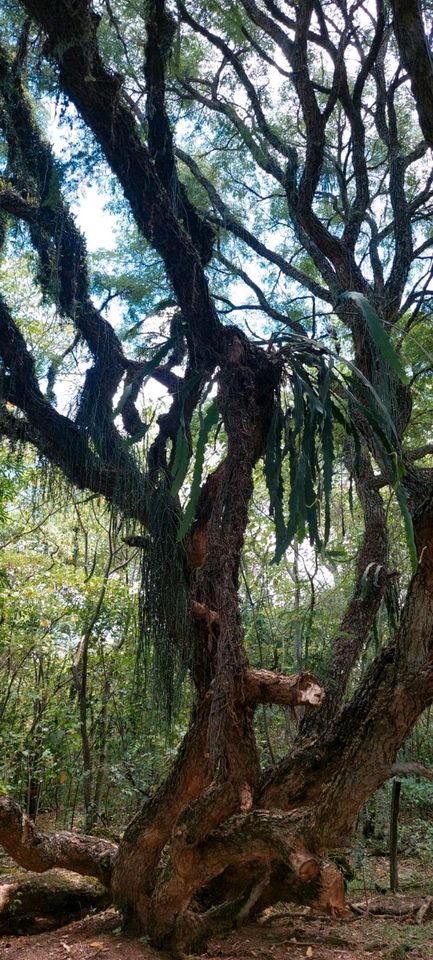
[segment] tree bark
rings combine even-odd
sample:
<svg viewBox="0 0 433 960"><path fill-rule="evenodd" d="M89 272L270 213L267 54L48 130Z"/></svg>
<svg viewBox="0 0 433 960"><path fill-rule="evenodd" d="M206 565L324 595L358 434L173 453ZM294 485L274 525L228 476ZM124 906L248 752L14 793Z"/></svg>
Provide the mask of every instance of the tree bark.
<svg viewBox="0 0 433 960"><path fill-rule="evenodd" d="M394 28L402 60L411 80L412 91L417 105L420 124L425 139L429 145L433 147L433 61L423 22L421 0L392 0L392 7L394 15Z"/></svg>
<svg viewBox="0 0 433 960"><path fill-rule="evenodd" d="M88 879L79 880L63 872L51 871L42 877L15 877L1 876L0 881L0 934L15 933L34 929L36 917L38 920L37 930L41 930L41 920L48 926L60 926L74 917L80 917L91 909L102 910L110 904L110 895L105 887Z"/></svg>
<svg viewBox="0 0 433 960"><path fill-rule="evenodd" d="M356 290L371 298L389 325L396 321L413 260L411 214L405 192L405 168L391 91L379 135L386 145L392 223L384 238L393 252L385 280L375 237L362 111L363 90L369 76L381 85L379 54L385 34L384 16L379 13L372 43L353 85L344 66L344 55L355 28L349 10L337 51L319 5L296 3L293 22L281 11L273 17L253 0L242 0L242 11L286 56L306 136L303 171L299 156L266 119L261 102L235 50L178 4L183 19L218 49L248 94L257 131L243 122L243 144L284 193L293 231L308 256L308 273L322 276L327 301L350 331L357 368L374 390L386 385L386 407L395 424L395 451L383 453L365 416L357 416L366 445L356 481L367 527L358 559L354 590L334 644L333 686L327 695L310 674L287 678L248 667L238 597L240 561L257 464L264 457L287 363L297 362L289 344L281 350L262 349L240 329L221 322L204 268L212 257L214 232L193 207L178 177L165 96L166 47L173 25L162 0L148 0L145 58L147 146L120 76L105 64L98 42L99 17L87 0L22 0L22 5L46 36L45 51L55 60L60 86L98 142L126 197L141 234L162 259L182 318L182 347L188 355L186 379L164 371L173 402L149 451L146 475L142 474L114 424L113 399L122 379L138 392L140 363L127 360L118 337L92 303L85 263L85 247L58 189L54 210L46 200L55 169L53 158L37 132L16 65L0 50L0 78L7 117L17 119L19 149L37 195L30 205L7 188L0 198L3 208L26 220L48 290L51 260L57 262L55 306L73 321L94 357L81 396L77 421L60 415L40 389L34 359L7 305L0 301L0 353L10 376L8 397L20 410L18 417L3 413L3 431L33 443L75 483L92 488L149 528L149 545L161 536L152 511L158 502L169 533L162 574L179 578L188 600L191 673L197 699L190 727L168 779L129 825L119 846L71 833L44 834L6 797L0 803L0 841L17 861L39 873L57 865L101 878L134 927L149 934L154 943L180 952L207 937L214 925L245 916L283 893L305 899L333 912L344 908L343 880L337 868L322 859L329 849L347 840L358 810L389 774L399 748L433 695L433 519L431 474L408 463L404 481L415 523L419 564L408 591L397 637L378 655L350 701L343 702L351 672L366 641L386 585L387 542L384 508L370 459L374 456L385 479L396 482L389 461L400 453L400 443L411 412L408 389L385 361L362 319L338 299L343 290ZM226 455L201 487L195 518L183 544L176 543L180 506L170 495L172 452L182 417L187 442L192 414L213 376L226 440ZM320 707L317 723L308 718L292 754L269 772L261 774L252 720L256 703ZM318 214L317 193L327 161L326 125L338 101L344 119L337 136L350 129L353 189L340 188L344 222L340 231ZM322 88L323 110L310 69L312 39L336 66L329 92ZM370 260L375 286L365 279L356 249L363 228L371 230ZM86 662L80 692L85 772L92 772L86 713ZM133 401L122 418L126 430L132 437L141 422ZM182 409L180 395L193 376L199 383ZM231 219L229 228L248 244L251 236ZM218 107L218 83L204 106ZM419 37L420 13L408 40ZM86 787L85 798L91 826L91 793ZM17 149L9 128L8 150ZM313 292L321 296L322 284L314 281Z"/></svg>
<svg viewBox="0 0 433 960"><path fill-rule="evenodd" d="M13 800L4 796L0 798L0 842L8 854L19 864L29 870L39 873L49 870L54 867L59 867L73 871L81 875L96 877L106 888L110 886L111 876L117 850L116 846L108 841L64 831L48 833L38 830L35 825Z"/></svg>

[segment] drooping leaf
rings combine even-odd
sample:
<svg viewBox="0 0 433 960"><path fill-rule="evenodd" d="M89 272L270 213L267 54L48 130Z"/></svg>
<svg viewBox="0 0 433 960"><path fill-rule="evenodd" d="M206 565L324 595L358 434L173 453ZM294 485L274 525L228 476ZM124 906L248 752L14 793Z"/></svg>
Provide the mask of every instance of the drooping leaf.
<svg viewBox="0 0 433 960"><path fill-rule="evenodd" d="M278 402L274 408L267 440L266 452L264 462L264 473L270 500L270 511L274 521L276 541L276 555L284 554L286 539L286 526L284 518L283 499L283 483L281 470L282 458L281 443L283 420L283 414Z"/></svg>
<svg viewBox="0 0 433 960"><path fill-rule="evenodd" d="M356 365L346 358L344 358L344 365L348 367L352 374L358 389L363 390L364 396L368 398L367 406L371 409L376 411L376 422L381 424L381 429L385 431L389 438L390 442L398 446L399 440L394 422L388 409L375 389L369 381L356 366ZM342 360L333 351L329 351L329 355L335 360ZM347 382L347 378L340 370L340 378Z"/></svg>
<svg viewBox="0 0 433 960"><path fill-rule="evenodd" d="M219 410L217 400L215 397L209 405L204 416L200 415L200 426L198 439L196 448L192 482L191 487L189 500L184 512L179 528L176 540L180 541L184 538L194 520L200 493L202 476L204 463L205 450L212 428L218 423L219 415Z"/></svg>
<svg viewBox="0 0 433 960"><path fill-rule="evenodd" d="M186 431L184 412L184 404L186 399L193 389L199 384L202 377L202 372L197 372L184 380L180 388L179 397L181 402L180 419L180 425L177 433L172 471L173 482L170 492L172 497L176 497L180 490L185 479L187 472L191 453L190 446Z"/></svg>
<svg viewBox="0 0 433 960"><path fill-rule="evenodd" d="M124 447L129 447L135 444L144 438L148 432L151 425L150 421L149 423L144 424L138 431L132 435L128 437L123 439L122 443Z"/></svg>
<svg viewBox="0 0 433 960"><path fill-rule="evenodd" d="M334 455L333 434L332 408L329 395L324 398L324 414L322 422L322 442L323 464L323 483L324 505L325 518L324 529L324 544L328 542L330 532L331 520L331 499L333 472Z"/></svg>
<svg viewBox="0 0 433 960"><path fill-rule="evenodd" d="M172 497L176 497L180 490L185 479L188 467L190 456L190 449L184 426L182 423L178 429L175 446L175 453L172 468L173 481L170 491Z"/></svg>
<svg viewBox="0 0 433 960"><path fill-rule="evenodd" d="M354 394L350 388L344 388L343 392L352 405L356 407L370 426L371 426L377 451L380 455L385 466L388 469L390 485L394 485L400 481L404 470L401 458L391 441L388 432L381 419L380 414L371 402L371 397L367 394L362 401ZM356 434L356 425L354 428Z"/></svg>
<svg viewBox="0 0 433 960"><path fill-rule="evenodd" d="M131 394L134 385L138 380L143 381L152 373L174 346L175 342L174 338L169 338L163 345L156 350L152 358L148 361L140 366L132 380L126 385L118 402L112 414L113 421L121 413L127 401Z"/></svg>
<svg viewBox="0 0 433 960"><path fill-rule="evenodd" d="M368 327L369 332L379 352L384 359L404 383L408 383L408 378L404 369L401 359L397 353L378 315L365 296L358 292L347 292L342 295L342 299L349 299L353 301L359 309Z"/></svg>
<svg viewBox="0 0 433 960"><path fill-rule="evenodd" d="M124 389L118 402L112 413L112 419L115 420L122 411L133 390L133 383L128 383Z"/></svg>
<svg viewBox="0 0 433 960"><path fill-rule="evenodd" d="M319 524L318 515L319 501L314 485L314 481L316 473L316 448L315 425L316 415L315 410L309 406L302 440L305 456L305 483L304 487L305 519L307 521L310 543L313 547L315 544L320 551L322 545L319 530ZM304 517L300 517L301 523Z"/></svg>

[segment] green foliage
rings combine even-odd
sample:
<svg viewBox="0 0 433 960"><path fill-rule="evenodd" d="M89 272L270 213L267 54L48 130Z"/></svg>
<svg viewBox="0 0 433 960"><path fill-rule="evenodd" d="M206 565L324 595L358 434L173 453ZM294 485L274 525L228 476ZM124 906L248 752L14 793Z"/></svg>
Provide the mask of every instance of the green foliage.
<svg viewBox="0 0 433 960"><path fill-rule="evenodd" d="M186 535L194 519L200 493L204 462L206 445L213 427L217 425L219 418L219 408L216 398L210 402L204 415L201 407L199 411L199 429L198 438L195 450L195 459L189 498L188 502L185 508L179 528L177 539L181 542Z"/></svg>
<svg viewBox="0 0 433 960"><path fill-rule="evenodd" d="M416 817L411 819L410 822L401 824L399 828L399 850L401 855L405 857L415 857L423 863L430 865L433 855L433 824L424 818Z"/></svg>
<svg viewBox="0 0 433 960"><path fill-rule="evenodd" d="M198 385L202 377L199 372L187 378L180 389L179 398L181 406L180 415L180 425L177 434L174 452L174 456L171 470L172 476L171 497L176 498L184 482L186 476L191 453L190 443L187 434L184 411L184 405L185 401L189 395Z"/></svg>
<svg viewBox="0 0 433 960"><path fill-rule="evenodd" d="M0 582L0 664L2 672L0 699L0 788L27 805L30 779L38 791L39 809L57 808L59 824L69 827L76 817L79 824L82 816L81 788L82 768L79 708L71 670L78 644L97 607L113 541L113 525L105 508L93 499L59 490L57 500L32 491L39 467L26 455L22 460L20 473L12 474L2 531L3 555L9 582ZM182 691L177 715L170 729L161 726L161 716L149 694L149 684L141 657L136 600L141 577L134 551L122 545L120 532L101 608L94 624L89 649L88 703L90 735L95 777L101 761L104 786L100 803L101 822L124 821L167 769L188 719L188 709ZM0 464L8 463L8 451L0 448Z"/></svg>
<svg viewBox="0 0 433 960"><path fill-rule="evenodd" d="M175 447L175 453L172 466L172 472L173 480L171 488L171 493L172 497L176 497L180 490L186 477L190 456L190 446L186 435L185 426L181 424L178 429Z"/></svg>
<svg viewBox="0 0 433 960"><path fill-rule="evenodd" d="M364 295L358 292L346 292L342 297L353 301L361 312L373 340L381 355L397 375L405 384L409 381L400 357L395 350L391 340L385 330L384 326L376 312Z"/></svg>
<svg viewBox="0 0 433 960"><path fill-rule="evenodd" d="M225 454L223 435L218 434L219 407L201 373L187 374L179 393L180 423L166 472L163 458L157 464L164 481L147 489L153 523L142 562L122 544L122 535L137 532L109 515L101 503L57 484L53 474L35 497L31 491L44 466L5 448L0 461L0 519L3 523L4 565L0 570L0 663L5 690L0 691L1 786L26 801L30 779L37 784L42 806L58 807L65 823L74 819L75 795L80 809L82 764L79 712L71 668L80 640L97 609L89 643L88 715L93 760L105 783L99 811L106 821L120 819L152 791L170 763L190 714L188 611L182 545L195 516L203 480L216 458L209 440L218 436L218 459ZM234 316L242 329L283 360L286 374L274 403L264 458L264 480L258 467L243 560L242 613L250 662L290 672L307 666L325 680L330 672L334 638L353 585L354 562L362 536L362 518L343 459L347 440L355 446L355 473L364 436L368 432L373 467L384 473L391 546L389 569L401 570L401 581L387 594L352 680L355 686L380 647L394 634L409 568L401 534L401 515L413 569L417 562L411 518L403 485L402 459L389 386L409 381L401 357L376 311L361 293L345 293L361 312L377 363L370 382L355 368L350 328L334 318L334 294L324 301L279 269L278 263L265 261L233 237L222 214L216 246L235 266L222 271L216 256L208 271L210 288L222 318ZM270 161L286 164L287 156L268 146L246 101L239 107L239 85L225 59L216 77L215 51L183 24L179 28L169 64L167 113L182 133L182 141L239 222L315 285L324 283L316 261L294 235L283 176L277 183L269 174ZM91 295L102 304L133 362L141 360L140 377L146 380L166 358L184 374L184 319L172 337L173 300L162 261L135 228L123 195L94 140L64 100L56 138L67 132L68 142L44 185L45 214L56 207L60 185L66 197L75 200L79 184L92 185L116 219L113 245L91 255ZM49 372L57 377L59 409L69 409L73 393L79 406L90 353L81 343L70 351L75 331L55 307L55 261L51 287L42 292L27 229L11 225L0 283L35 357L36 373L44 390ZM260 64L246 37L243 5L213 1L197 8L202 21L228 40L256 86L259 106L268 112L270 131L295 143L302 161L305 135L289 77L278 85L261 74ZM115 0L104 7L98 33L103 58L111 69L126 76L125 88L139 118L145 90L136 63L142 63L145 10ZM409 448L429 439L432 401L429 314L419 310L420 329L410 329L417 315L400 318L395 328L404 344L405 363L415 376L413 417L404 439ZM332 137L342 141L336 115L332 118L313 214L340 237L344 223ZM260 749L270 762L286 753L296 734L296 720L264 707L256 716ZM155 441L157 414L166 412L171 398L164 398L133 437L120 436L119 449L141 470L144 455L139 441ZM44 68L37 39L29 48L29 69L36 98L50 100L56 79ZM386 182L388 151L370 124L366 130L368 154L376 180ZM184 163L178 168L193 204L215 219L215 205ZM225 108L211 118L179 85L199 76L198 89L221 98ZM0 16L6 40L15 45L23 21L13 3ZM406 98L399 107L398 129L416 145ZM322 62L314 75L319 105L324 105L330 79ZM385 226L378 251L386 273L395 251ZM252 35L272 58L273 43L250 23ZM135 384L127 384L110 419L120 416ZM355 201L356 177L347 175L345 204ZM368 258L368 242L361 231L355 258ZM387 199L379 189L373 199L386 221ZM417 177L408 166L407 185L415 194ZM117 563L105 573L114 538ZM301 322L306 336L295 338L288 330ZM427 230L420 216L416 227L420 245ZM251 286L239 281L238 269L255 280ZM255 297L254 282L267 301L269 310ZM161 723L162 708L172 717L171 727ZM100 397L93 396L92 412L98 419ZM184 413L195 392L193 418ZM140 137L146 134L146 121L139 120Z"/></svg>
<svg viewBox="0 0 433 960"><path fill-rule="evenodd" d="M173 339L169 339L158 349L155 352L152 358L143 364L136 376L136 380L143 384L155 369L173 348L174 343ZM122 412L126 403L132 392L134 385L134 379L124 388L121 396L118 401L111 418L114 419ZM131 439L134 443L134 438Z"/></svg>
<svg viewBox="0 0 433 960"><path fill-rule="evenodd" d="M416 569L418 561L411 515L407 505L407 497L401 482L404 472L399 440L392 416L377 390L349 359L342 360L331 350L310 345L310 349L297 338L281 334L280 339L286 354L288 367L286 403L287 409L283 410L280 398L276 404L270 426L264 463L264 471L269 495L271 515L275 521L276 539L275 561L279 562L295 536L301 543L307 534L310 542L320 552L326 547L330 534L330 508L333 482L335 430L339 423L353 440L359 456L362 433L352 413L355 408L370 427L380 464L393 489L401 511L412 569ZM386 358L395 361L394 350L375 313L375 321L369 320L380 348ZM288 459L289 491L286 521L285 516L283 462ZM324 506L323 534L321 528L321 502ZM362 297L359 305L366 309ZM376 326L382 331L379 337Z"/></svg>

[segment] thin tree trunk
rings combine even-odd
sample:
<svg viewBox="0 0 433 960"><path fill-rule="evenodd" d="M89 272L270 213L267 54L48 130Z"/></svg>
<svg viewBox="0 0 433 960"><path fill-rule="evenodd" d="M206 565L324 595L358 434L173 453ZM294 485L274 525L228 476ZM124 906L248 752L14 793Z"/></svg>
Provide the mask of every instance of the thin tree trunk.
<svg viewBox="0 0 433 960"><path fill-rule="evenodd" d="M392 892L395 893L399 891L398 868L398 823L401 788L401 781L394 779L392 783L391 809L390 814L390 838L389 842L390 854L390 887Z"/></svg>
<svg viewBox="0 0 433 960"><path fill-rule="evenodd" d="M95 823L100 815L102 796L106 774L108 723L107 719L108 709L108 704L110 693L110 684L107 678L104 684L102 700L101 714L99 720L99 730L98 735L99 743L95 782L95 789L93 805Z"/></svg>
<svg viewBox="0 0 433 960"><path fill-rule="evenodd" d="M114 552L110 533L110 549L98 597L93 611L82 636L75 655L72 671L78 697L83 764L83 796L85 812L85 833L91 833L96 820L96 813L94 805L93 770L93 758L88 725L88 670L89 648L93 631L100 615L103 606L114 557Z"/></svg>

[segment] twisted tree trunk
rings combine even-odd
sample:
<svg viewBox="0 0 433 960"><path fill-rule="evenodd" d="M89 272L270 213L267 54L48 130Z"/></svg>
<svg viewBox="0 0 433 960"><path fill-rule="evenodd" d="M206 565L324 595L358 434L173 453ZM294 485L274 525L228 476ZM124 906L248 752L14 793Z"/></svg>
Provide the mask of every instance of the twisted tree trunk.
<svg viewBox="0 0 433 960"><path fill-rule="evenodd" d="M47 39L43 50L54 58L61 90L69 97L100 146L127 199L141 234L162 259L182 317L181 362L187 354L185 379L174 374L178 353L153 373L167 386L172 401L149 452L146 473L141 473L115 424L113 401L123 377L130 392L122 410L123 428L131 441L143 427L135 401L149 366L127 357L117 335L91 301L84 246L58 186L53 156L39 134L20 76L20 59L0 49L1 119L11 160L31 184L31 201L7 185L0 193L0 209L26 222L41 265L41 280L61 315L70 318L92 355L75 420L60 414L41 391L33 357L8 306L0 301L0 355L9 374L8 399L21 413L2 412L2 433L32 443L76 484L101 494L148 530L148 544L161 542L156 505L167 533L162 577L177 577L187 598L182 625L188 621L191 671L196 697L192 720L169 777L128 826L119 847L73 833L42 834L7 797L0 802L0 841L17 861L37 873L58 865L100 878L131 925L179 954L203 941L216 929L243 919L275 900L292 897L333 911L344 910L343 880L336 867L325 860L328 849L345 842L364 800L389 776L397 751L433 695L433 508L431 471L419 471L407 456L404 482L414 520L419 563L409 587L397 636L377 657L351 700L343 702L350 675L369 634L388 579L385 513L371 459L375 457L387 483L396 479L364 416L357 414L365 446L356 481L366 523L352 595L335 642L334 685L322 706L323 690L311 675L288 678L248 668L238 598L240 560L256 466L265 455L288 353L259 348L242 330L220 321L204 268L211 261L214 237L209 221L195 210L177 176L171 129L165 103L165 66L173 24L162 0L147 3L146 132L138 126L123 79L104 62L98 39L99 15L86 0L20 0ZM389 325L395 322L414 258L410 215L419 210L405 196L405 169L392 100L380 111L385 23L379 10L373 41L354 84L345 71L344 54L355 28L348 19L338 52L330 38L326 20L310 3L294 4L294 21L274 18L252 0L241 0L250 21L276 43L288 61L306 137L305 164L299 173L299 157L266 120L260 99L234 49L178 5L183 17L223 54L247 92L264 148L259 150L245 122L236 122L241 139L286 197L291 227L311 261L305 273L274 253L269 260L332 306L344 289L368 295ZM182 545L177 542L180 507L172 491L173 448L181 425L188 443L192 414L212 377L217 384L217 403L227 438L225 458L203 484L193 524ZM377 132L387 148L395 253L385 281L371 208L364 126L360 107L368 74L375 74L378 88ZM326 127L338 99L349 124L356 195L343 197L347 220L337 233L317 214L316 194L327 152ZM362 320L338 305L340 319L351 333L354 357L365 381L380 392L383 382L399 455L410 412L409 392L386 363ZM317 718L307 717L292 753L269 772L261 772L252 722L255 706L268 702L318 709ZM318 105L316 85L309 73L310 45L317 37L336 67L325 109ZM214 188L200 177L226 227L261 255L268 249L226 213ZM375 287L364 278L356 252L364 220L371 230L371 265ZM205 106L218 110L218 73ZM305 350L309 339L296 320L292 327ZM186 639L173 629L178 649Z"/></svg>
<svg viewBox="0 0 433 960"><path fill-rule="evenodd" d="M64 833L45 835L38 831L12 801L4 798L0 806L0 841L17 861L36 872L60 865L101 879L136 929L147 932L154 943L180 954L203 943L214 931L243 920L276 899L291 898L335 912L344 910L344 883L336 867L323 859L328 849L345 843L358 812L369 795L390 775L395 755L426 703L433 699L433 567L431 530L425 515L418 528L419 547L423 546L423 560L411 584L397 639L375 661L353 699L346 705L320 739L312 738L261 780L253 779L247 762L240 766L241 747L249 743L251 710L260 701L301 703L310 698L320 702L322 693L312 677L284 678L246 669L243 691L235 705L234 719L225 732L224 746L226 762L223 777L218 766L214 769L207 745L212 699L212 687L205 695L180 750L174 770L156 794L130 824L118 848L101 840Z"/></svg>

